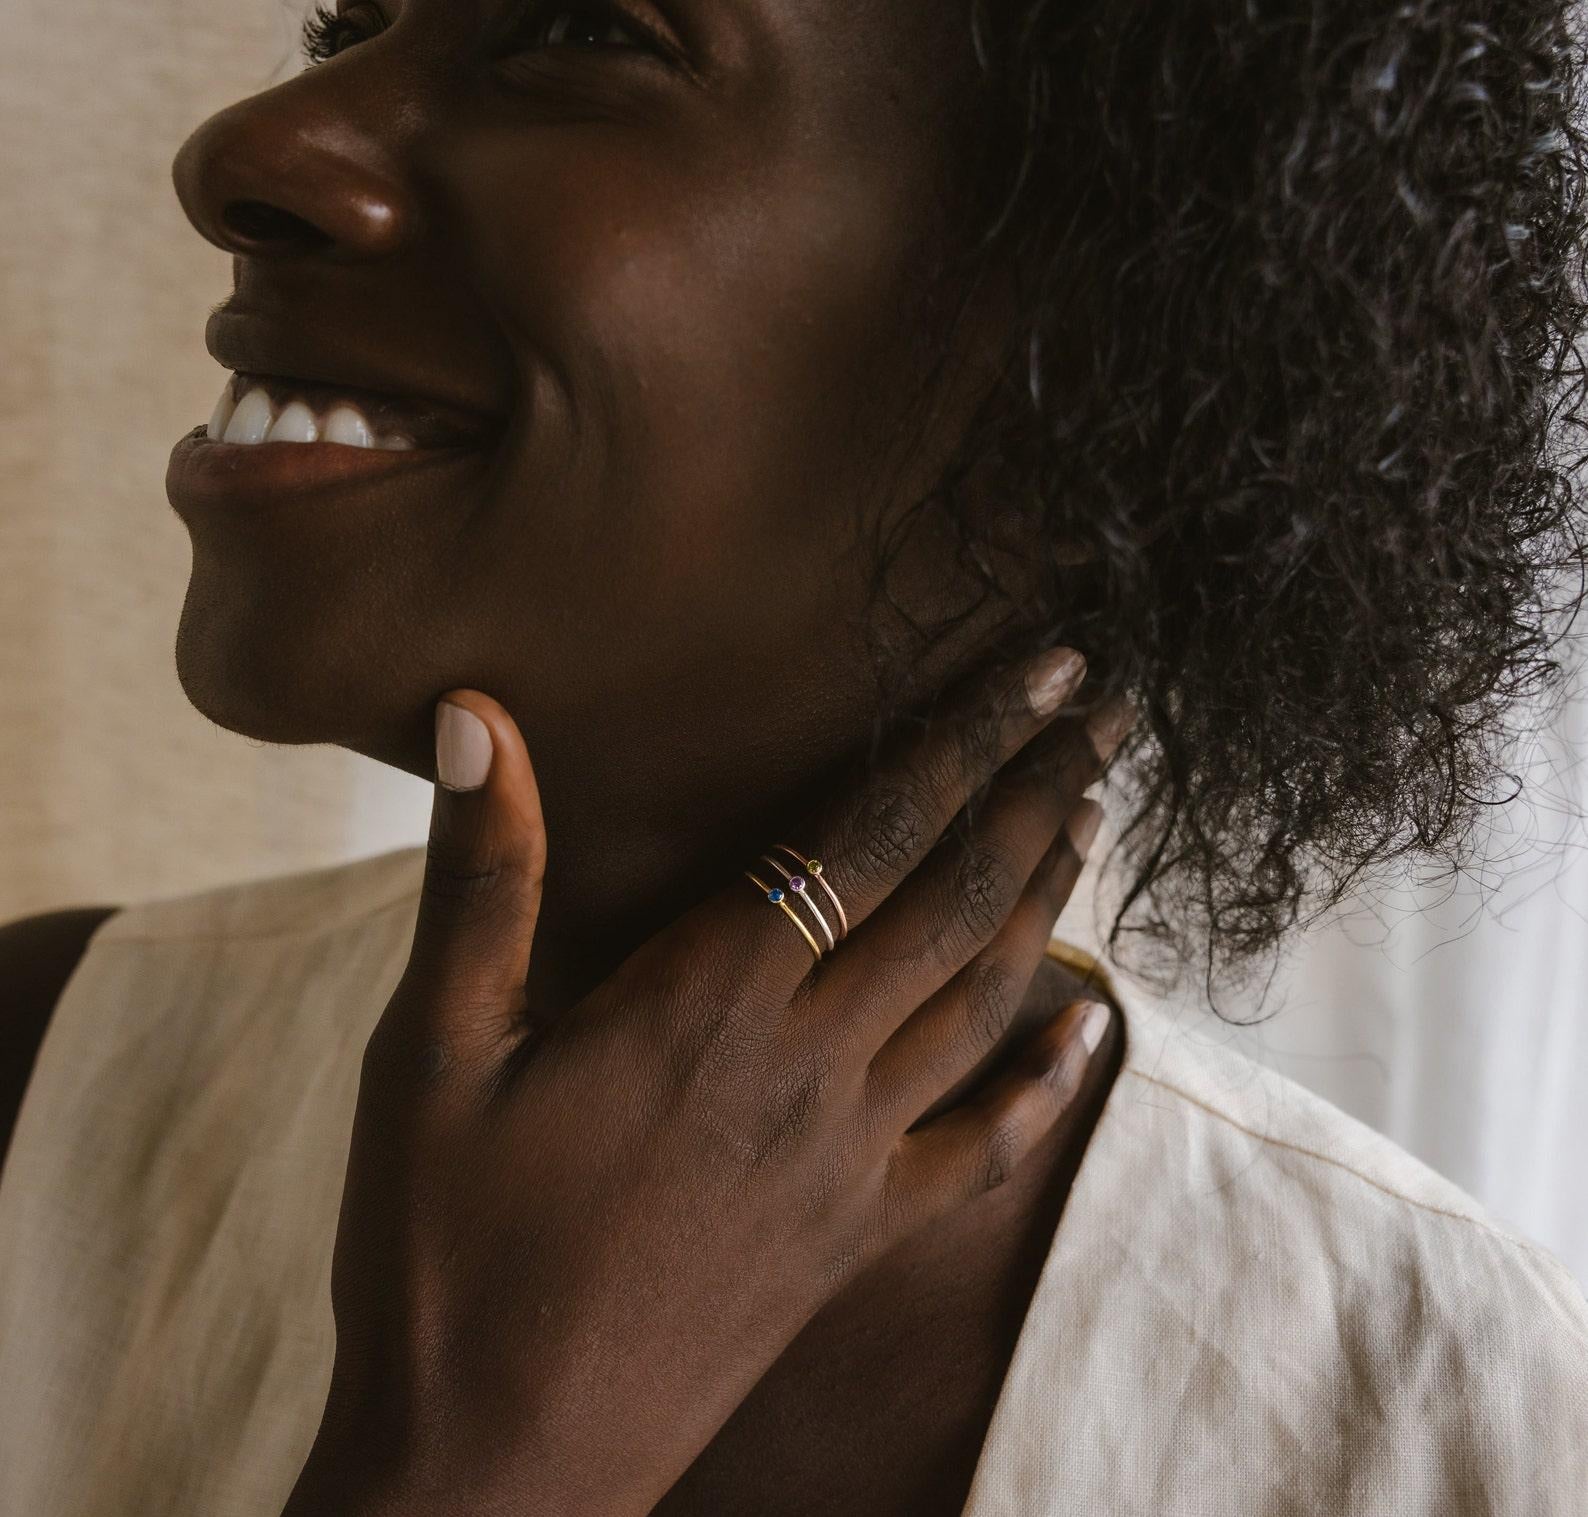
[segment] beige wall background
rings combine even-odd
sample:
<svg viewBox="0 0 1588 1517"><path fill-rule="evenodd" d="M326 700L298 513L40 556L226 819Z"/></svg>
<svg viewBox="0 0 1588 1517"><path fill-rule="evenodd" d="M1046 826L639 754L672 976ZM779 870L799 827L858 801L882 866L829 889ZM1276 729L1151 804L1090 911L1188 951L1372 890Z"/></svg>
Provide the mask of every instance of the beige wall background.
<svg viewBox="0 0 1588 1517"><path fill-rule="evenodd" d="M207 419L225 377L202 347L205 317L230 289L230 260L191 231L170 187L169 165L182 140L209 114L294 69L299 0L98 0L92 5L0 0L0 863L0 917L77 902L126 902L340 860L424 839L430 787L337 748L275 748L220 730L190 707L176 680L172 649L190 561L187 534L163 495L166 456L181 434Z"/></svg>

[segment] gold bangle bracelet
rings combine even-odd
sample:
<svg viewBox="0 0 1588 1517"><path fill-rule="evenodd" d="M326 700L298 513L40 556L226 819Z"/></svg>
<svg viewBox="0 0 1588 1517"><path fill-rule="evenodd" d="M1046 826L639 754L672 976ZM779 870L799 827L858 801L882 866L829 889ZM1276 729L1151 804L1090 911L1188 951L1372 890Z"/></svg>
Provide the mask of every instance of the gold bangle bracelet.
<svg viewBox="0 0 1588 1517"><path fill-rule="evenodd" d="M772 903L779 906L794 924L811 949L817 961L822 960L823 954L817 941L797 915L787 903L786 899L779 899ZM744 874L770 899L772 888L747 869Z"/></svg>

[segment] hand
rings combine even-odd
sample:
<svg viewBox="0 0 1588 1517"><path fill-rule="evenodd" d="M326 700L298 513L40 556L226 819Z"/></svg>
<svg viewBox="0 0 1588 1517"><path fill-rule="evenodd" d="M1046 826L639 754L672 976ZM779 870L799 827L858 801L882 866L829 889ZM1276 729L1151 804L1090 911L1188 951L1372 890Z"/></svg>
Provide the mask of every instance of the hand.
<svg viewBox="0 0 1588 1517"><path fill-rule="evenodd" d="M741 875L644 944L575 1008L531 1031L523 1013L547 850L534 773L518 729L502 707L475 691L451 692L437 718L473 728L489 770L480 789L436 788L428 860L410 959L365 1053L332 1273L337 1342L331 1391L319 1436L287 1513L648 1514L800 1329L854 1273L910 1232L1004 1181L1072 1099L1106 1014L1074 1006L971 1099L918 1123L930 1105L983 1061L1019 1008L1097 825L1097 807L1082 797L1129 718L1107 707L1088 729L1051 718L1081 681L1081 660L1048 654L1035 671L1051 677L1043 711L1032 708L1023 671L1004 676L991 703L971 687L925 733L899 738L862 787L787 834L815 851L846 910L851 934L818 964L797 929ZM970 840L944 831L982 787Z"/></svg>

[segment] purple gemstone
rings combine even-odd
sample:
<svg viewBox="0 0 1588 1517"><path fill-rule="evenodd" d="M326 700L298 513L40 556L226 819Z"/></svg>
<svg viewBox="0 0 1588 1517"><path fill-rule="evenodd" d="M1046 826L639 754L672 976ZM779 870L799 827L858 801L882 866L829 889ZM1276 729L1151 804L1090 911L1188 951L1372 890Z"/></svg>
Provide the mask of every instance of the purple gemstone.
<svg viewBox="0 0 1588 1517"><path fill-rule="evenodd" d="M804 890L806 883L803 877L798 876L790 877L789 884L791 889L796 892L800 892Z"/></svg>

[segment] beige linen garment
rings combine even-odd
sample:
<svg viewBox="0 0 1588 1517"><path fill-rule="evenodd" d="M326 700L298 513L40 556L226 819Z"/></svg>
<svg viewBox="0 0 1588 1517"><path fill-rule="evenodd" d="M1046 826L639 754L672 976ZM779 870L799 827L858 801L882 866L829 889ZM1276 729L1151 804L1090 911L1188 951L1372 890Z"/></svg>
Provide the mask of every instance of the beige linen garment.
<svg viewBox="0 0 1588 1517"><path fill-rule="evenodd" d="M1491 1222L1466 1196L1357 1122L1147 1004L1126 1005L1126 1057L1056 1233L989 1428L966 1511L972 1517L1329 1515L1333 1517L1565 1517L1588 1513L1588 1304L1556 1259ZM0 1186L0 1517L277 1517L316 1428L332 1361L329 1265L363 1046L406 962L424 856L411 847L330 869L240 884L126 909L101 927L66 991L40 1055Z"/></svg>

